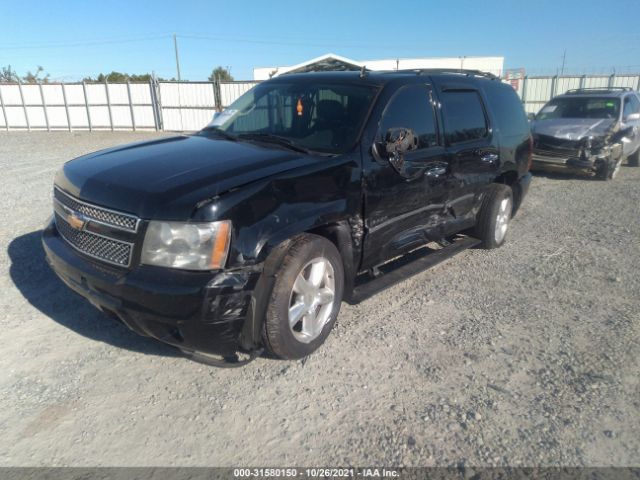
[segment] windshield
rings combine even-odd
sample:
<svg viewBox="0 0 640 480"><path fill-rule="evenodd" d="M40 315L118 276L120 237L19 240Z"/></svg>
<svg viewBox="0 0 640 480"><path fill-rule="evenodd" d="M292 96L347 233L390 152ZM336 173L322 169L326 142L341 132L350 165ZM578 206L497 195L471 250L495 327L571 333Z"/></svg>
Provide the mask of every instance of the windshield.
<svg viewBox="0 0 640 480"><path fill-rule="evenodd" d="M564 98L557 98L546 104L536 116L536 120L542 120L564 118L597 119L617 118L620 110L620 103L619 99L608 97L566 97Z"/></svg>
<svg viewBox="0 0 640 480"><path fill-rule="evenodd" d="M256 141L280 140L280 143L304 150L333 154L344 153L354 145L376 92L375 88L371 86L322 83L294 83L266 82L257 86L242 96L215 118L202 133L213 130L240 139L244 138Z"/></svg>

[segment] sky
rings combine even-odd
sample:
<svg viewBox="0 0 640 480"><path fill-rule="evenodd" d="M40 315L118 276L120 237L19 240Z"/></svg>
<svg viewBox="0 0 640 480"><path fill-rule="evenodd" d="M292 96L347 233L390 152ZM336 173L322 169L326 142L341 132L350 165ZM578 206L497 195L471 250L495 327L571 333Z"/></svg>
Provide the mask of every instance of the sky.
<svg viewBox="0 0 640 480"><path fill-rule="evenodd" d="M561 66L565 50L565 73L640 72L640 0L528 0L476 0L424 1L416 0L358 1L342 0L184 1L88 0L30 1L0 0L0 67L9 65L21 75L41 65L55 80L73 81L102 72L151 73L167 78L177 76L172 34L177 35L182 79L205 80L216 65L228 67L237 80L252 78L253 67L291 65L331 52L357 60L396 58L452 56L505 56L505 68L525 68L529 74L554 74Z"/></svg>

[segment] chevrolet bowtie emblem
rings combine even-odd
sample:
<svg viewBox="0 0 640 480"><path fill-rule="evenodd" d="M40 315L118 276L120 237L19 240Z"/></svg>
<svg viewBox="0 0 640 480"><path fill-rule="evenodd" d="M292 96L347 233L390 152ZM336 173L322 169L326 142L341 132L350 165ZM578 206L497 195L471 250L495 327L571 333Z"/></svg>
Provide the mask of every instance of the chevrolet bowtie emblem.
<svg viewBox="0 0 640 480"><path fill-rule="evenodd" d="M71 227L77 230L82 230L86 224L86 220L82 214L78 212L72 212L68 214L67 219L68 222Z"/></svg>

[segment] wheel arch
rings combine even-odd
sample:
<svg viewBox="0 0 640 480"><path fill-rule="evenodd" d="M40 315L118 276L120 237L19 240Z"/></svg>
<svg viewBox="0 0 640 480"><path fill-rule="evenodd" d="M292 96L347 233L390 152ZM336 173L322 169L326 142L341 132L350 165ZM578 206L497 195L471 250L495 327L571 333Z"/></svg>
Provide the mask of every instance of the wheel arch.
<svg viewBox="0 0 640 480"><path fill-rule="evenodd" d="M267 303L272 291L278 268L287 252L291 241L298 236L308 234L320 236L330 241L337 249L342 259L344 272L344 300L348 300L352 294L358 266L359 250L354 248L352 230L347 220L340 220L310 226L284 229L272 235L262 243L257 258L263 265L263 272L255 288L251 306L251 313L248 317L243 329L243 346L248 349L254 349L262 338L262 331Z"/></svg>
<svg viewBox="0 0 640 480"><path fill-rule="evenodd" d="M514 216L518 210L522 202L524 195L519 182L519 178L518 173L514 170L510 170L502 173L497 177L495 178L493 183L497 183L506 185L510 187L512 191L513 197L513 203L512 216Z"/></svg>

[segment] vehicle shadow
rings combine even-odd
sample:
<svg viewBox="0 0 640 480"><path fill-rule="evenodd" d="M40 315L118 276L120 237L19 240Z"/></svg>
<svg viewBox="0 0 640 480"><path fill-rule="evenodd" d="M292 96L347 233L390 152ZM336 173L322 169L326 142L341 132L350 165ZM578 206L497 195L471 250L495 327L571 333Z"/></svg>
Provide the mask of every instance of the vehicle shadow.
<svg viewBox="0 0 640 480"><path fill-rule="evenodd" d="M600 181L595 176L588 173L569 171L540 170L532 170L531 173L536 177L542 177L555 180L577 180L596 181Z"/></svg>
<svg viewBox="0 0 640 480"><path fill-rule="evenodd" d="M73 331L88 338L139 353L162 356L183 356L179 350L151 339L138 335L116 320L105 315L80 296L68 288L55 274L46 263L44 251L41 244L41 231L35 231L13 239L8 247L8 254L11 262L10 269L10 278L27 301L41 312L56 322Z"/></svg>
<svg viewBox="0 0 640 480"><path fill-rule="evenodd" d="M541 170L531 170L532 175L536 177L542 177L555 180L584 180L588 181L603 182L594 175L586 172L558 169L557 170L551 169L545 170L539 169ZM621 168L631 167L627 164L623 163Z"/></svg>

